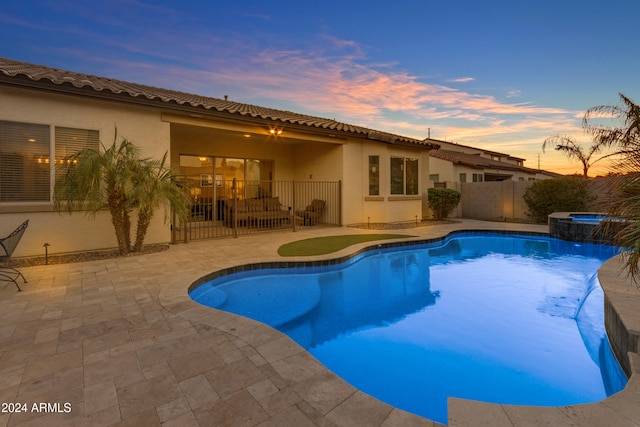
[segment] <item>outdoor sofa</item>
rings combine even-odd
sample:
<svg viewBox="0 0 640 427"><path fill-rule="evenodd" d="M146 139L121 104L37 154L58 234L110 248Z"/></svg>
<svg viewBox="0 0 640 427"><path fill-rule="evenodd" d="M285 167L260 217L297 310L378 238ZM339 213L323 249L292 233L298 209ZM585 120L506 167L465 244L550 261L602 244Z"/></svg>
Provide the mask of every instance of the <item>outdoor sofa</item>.
<svg viewBox="0 0 640 427"><path fill-rule="evenodd" d="M271 197L269 198L255 198L238 200L228 199L224 201L224 217L225 225L229 227L256 224L259 226L270 226L276 223L280 224L284 222L289 222L291 218L291 212L290 208L284 208L280 202L278 197Z"/></svg>

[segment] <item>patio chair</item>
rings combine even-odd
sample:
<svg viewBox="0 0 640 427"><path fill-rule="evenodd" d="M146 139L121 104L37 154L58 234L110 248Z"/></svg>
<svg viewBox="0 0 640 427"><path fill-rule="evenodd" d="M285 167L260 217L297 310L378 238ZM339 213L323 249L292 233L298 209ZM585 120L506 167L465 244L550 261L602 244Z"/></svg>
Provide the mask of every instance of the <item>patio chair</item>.
<svg viewBox="0 0 640 427"><path fill-rule="evenodd" d="M304 210L299 210L295 212L296 216L301 217L303 220L304 225L315 225L319 220L321 216L325 206L325 200L314 199Z"/></svg>
<svg viewBox="0 0 640 427"><path fill-rule="evenodd" d="M26 220L8 236L0 239L0 281L13 282L17 287L19 292L21 289L17 281L20 276L25 284L27 282L24 276L16 269L9 266L11 256L22 237L28 225L29 220Z"/></svg>

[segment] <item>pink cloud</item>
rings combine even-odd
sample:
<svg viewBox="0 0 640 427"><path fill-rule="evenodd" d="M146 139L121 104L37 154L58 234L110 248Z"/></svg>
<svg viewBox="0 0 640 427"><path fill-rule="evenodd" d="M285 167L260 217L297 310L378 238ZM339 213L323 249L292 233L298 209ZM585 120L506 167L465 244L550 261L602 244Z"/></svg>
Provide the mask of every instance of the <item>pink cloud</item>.
<svg viewBox="0 0 640 427"><path fill-rule="evenodd" d="M150 63L129 63L124 67L122 62L113 68L124 70L130 75L138 73L140 82L158 82L171 88L220 97L226 94L239 101L253 103L257 100L273 100L273 107L277 108L279 103L297 106L304 111L311 111L360 123L375 123L390 113L406 115L406 120L433 121L450 119L471 122L493 121L500 116L520 116L525 121L530 115L556 117L577 114L560 109L536 106L530 103L505 103L491 96L468 92L426 80L398 68L397 63L373 64L367 57L365 49L355 41L339 39L330 35L321 36L319 44L308 49L292 48L260 48L255 41L242 36L234 38L207 36L173 40L160 33L158 37L145 38L156 42L156 46L133 44L115 40L107 42L133 54L143 51L160 62L178 64L169 66ZM469 82L473 77L461 77L448 80L452 82ZM190 64L179 58L194 58Z"/></svg>
<svg viewBox="0 0 640 427"><path fill-rule="evenodd" d="M112 63L112 68L126 71L128 76L139 74L135 81L221 98L225 95L236 101L289 109L418 138L425 138L429 127L434 138L445 136L464 144L488 147L512 146L524 150L515 156L530 158L538 153L545 138L555 134L580 133L581 112L541 106L526 102L515 103L503 102L492 96L465 91L424 79L400 69L394 63L372 64L368 59L365 51L358 43L326 36L319 47L306 50L297 48L260 49L251 41L240 39L222 41L217 39L197 40L183 45L188 49L202 52L197 67L173 60L170 66L147 63ZM159 58L171 57L173 49L166 49L170 53L156 52Z"/></svg>
<svg viewBox="0 0 640 427"><path fill-rule="evenodd" d="M362 49L356 42L333 39L327 36L328 45L314 51L303 51L299 49L271 49L255 50L250 46L234 46L235 54L229 49L204 61L201 70L184 70L179 67L164 70L163 74L174 76L181 84L202 87L226 87L233 98L251 103L251 98L271 99L301 106L306 110L325 112L352 120L365 121L377 120L389 112L403 113L420 120L435 120L446 117L476 121L495 115L564 115L569 112L561 109L540 107L529 103L504 103L491 96L470 93L439 84L426 82L403 70L397 70L393 64L368 64Z"/></svg>

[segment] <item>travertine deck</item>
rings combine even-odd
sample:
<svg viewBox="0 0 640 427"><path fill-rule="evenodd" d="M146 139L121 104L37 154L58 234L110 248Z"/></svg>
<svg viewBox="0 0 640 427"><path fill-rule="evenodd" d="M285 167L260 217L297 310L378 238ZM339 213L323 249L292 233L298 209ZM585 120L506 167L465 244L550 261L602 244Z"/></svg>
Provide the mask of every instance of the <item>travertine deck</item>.
<svg viewBox="0 0 640 427"><path fill-rule="evenodd" d="M282 243L318 235L373 232L369 230L340 228L259 235L181 244L157 254L83 263L22 268L29 281L18 294L13 284L0 288L0 401L7 412L0 412L0 426L33 425L56 426L60 425L203 426L433 426L438 424L396 409L358 391L331 373L291 340L271 328L237 316L203 307L187 298L188 285L212 271L241 264L288 260L277 255L277 249ZM640 425L640 381L637 373L623 392L597 404L557 408L523 408L451 399L449 422L450 426L473 425L509 426L516 425L546 425L623 426ZM528 231L547 231L543 226L464 221L460 223L401 230L422 238L442 236L455 229L506 229ZM341 256L368 245L362 244L319 259ZM629 310L637 311L638 305L629 304Z"/></svg>

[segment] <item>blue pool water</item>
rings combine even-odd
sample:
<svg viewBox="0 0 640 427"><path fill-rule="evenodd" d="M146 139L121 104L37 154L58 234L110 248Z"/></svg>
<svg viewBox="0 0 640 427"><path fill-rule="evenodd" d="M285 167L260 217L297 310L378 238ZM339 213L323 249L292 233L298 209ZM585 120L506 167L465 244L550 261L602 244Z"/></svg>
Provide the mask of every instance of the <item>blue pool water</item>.
<svg viewBox="0 0 640 427"><path fill-rule="evenodd" d="M617 249L609 246L576 243L544 237L493 234L463 233L432 243L369 251L341 264L321 267L277 268L238 273L217 278L194 289L190 296L199 303L252 318L270 325L290 336L331 370L359 389L392 405L442 423L447 423L447 396L498 403L555 406L598 401L624 388L627 381L610 350L603 323L603 294L595 274L602 262L617 253Z"/></svg>
<svg viewBox="0 0 640 427"><path fill-rule="evenodd" d="M590 214L571 214L570 216L574 222L588 223L593 224L598 224L604 221L621 221L620 218L611 217L606 215Z"/></svg>

